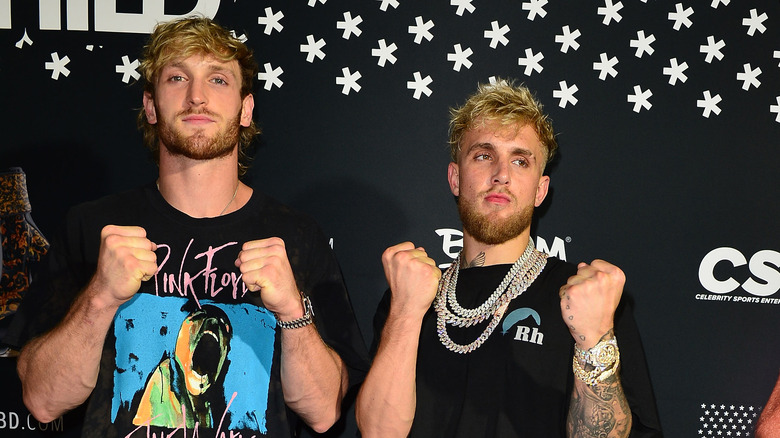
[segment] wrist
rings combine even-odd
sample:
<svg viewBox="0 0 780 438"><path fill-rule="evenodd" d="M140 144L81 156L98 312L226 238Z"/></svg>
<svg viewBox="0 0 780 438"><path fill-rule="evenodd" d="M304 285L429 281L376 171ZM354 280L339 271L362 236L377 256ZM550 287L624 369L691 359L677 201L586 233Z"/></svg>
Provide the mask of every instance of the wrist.
<svg viewBox="0 0 780 438"><path fill-rule="evenodd" d="M292 329L304 327L313 323L314 312L310 300L303 292L299 292L300 296L296 310L284 314L280 313L274 313L279 327L283 329Z"/></svg>
<svg viewBox="0 0 780 438"><path fill-rule="evenodd" d="M286 321L291 320L297 319L301 317L305 314L305 308L302 299L302 294L300 291L297 296L294 298L289 299L287 304L282 308L278 310L272 310L272 311L277 319Z"/></svg>
<svg viewBox="0 0 780 438"><path fill-rule="evenodd" d="M591 348L586 350L575 344L574 353L572 364L575 377L590 386L605 382L617 373L620 363L620 354L615 336L610 332Z"/></svg>

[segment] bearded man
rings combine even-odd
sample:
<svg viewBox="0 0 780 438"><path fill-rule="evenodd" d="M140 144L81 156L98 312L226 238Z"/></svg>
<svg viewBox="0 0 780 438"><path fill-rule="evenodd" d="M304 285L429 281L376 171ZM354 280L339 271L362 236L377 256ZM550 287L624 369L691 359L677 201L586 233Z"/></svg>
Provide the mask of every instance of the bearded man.
<svg viewBox="0 0 780 438"><path fill-rule="evenodd" d="M253 189L238 178L246 171L245 150L257 132L253 120L253 79L258 71L251 50L227 30L207 18L192 17L157 25L150 37L140 69L146 82L139 119L146 143L159 165L159 178L144 187L77 206L67 215L65 236L54 248L47 280L42 280L39 295L51 298L42 311L28 309L25 314L34 315L29 332L40 335L26 343L17 361L25 405L40 422L48 422L89 400L82 435L100 437L169 436L181 430L185 436L297 436L301 422L322 433L338 420L345 391L364 374L366 353L337 262L320 228L311 220ZM192 317L206 309L228 325Z"/></svg>
<svg viewBox="0 0 780 438"><path fill-rule="evenodd" d="M625 277L619 268L603 260L573 265L536 251L530 233L533 210L541 205L549 191L550 177L543 172L557 150L553 128L529 89L501 80L494 84L481 85L462 107L453 110L450 126L451 161L447 176L463 225L463 250L443 275L424 249L407 242L386 249L382 259L389 288L375 316L374 361L358 396L356 407L357 422L364 437L573 437L661 436L655 403L637 330L628 310L620 304Z"/></svg>

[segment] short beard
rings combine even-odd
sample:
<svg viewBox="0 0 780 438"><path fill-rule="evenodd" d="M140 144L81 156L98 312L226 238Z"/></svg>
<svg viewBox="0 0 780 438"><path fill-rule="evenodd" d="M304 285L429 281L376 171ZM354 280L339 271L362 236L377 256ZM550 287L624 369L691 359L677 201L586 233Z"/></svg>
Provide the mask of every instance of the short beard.
<svg viewBox="0 0 780 438"><path fill-rule="evenodd" d="M489 245L496 245L504 243L518 236L531 226L534 209L534 205L529 205L519 212L503 220L496 220L487 215L480 214L473 205L459 198L457 204L464 230L478 242Z"/></svg>
<svg viewBox="0 0 780 438"><path fill-rule="evenodd" d="M211 138L205 136L202 130L196 131L196 133L186 137L163 120L158 120L158 134L161 142L169 153L174 156L178 155L195 160L208 160L220 158L230 155L238 143L240 128L240 113L222 131L218 132ZM183 116L196 113L195 111L187 111L176 116ZM214 116L206 110L197 113Z"/></svg>

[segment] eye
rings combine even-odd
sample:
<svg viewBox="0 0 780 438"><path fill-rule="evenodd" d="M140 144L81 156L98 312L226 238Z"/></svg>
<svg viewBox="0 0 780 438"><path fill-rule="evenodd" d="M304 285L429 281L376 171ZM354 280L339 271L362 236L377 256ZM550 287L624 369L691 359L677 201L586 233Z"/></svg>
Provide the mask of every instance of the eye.
<svg viewBox="0 0 780 438"><path fill-rule="evenodd" d="M477 153L474 158L475 161L486 161L491 159L491 158L490 154L486 153L482 152L484 153Z"/></svg>
<svg viewBox="0 0 780 438"><path fill-rule="evenodd" d="M518 158L512 161L512 162L519 166L524 167L528 167L529 165L529 163L527 159L525 158Z"/></svg>
<svg viewBox="0 0 780 438"><path fill-rule="evenodd" d="M228 85L228 83L224 78L218 77L216 77L212 79L212 82L218 85Z"/></svg>

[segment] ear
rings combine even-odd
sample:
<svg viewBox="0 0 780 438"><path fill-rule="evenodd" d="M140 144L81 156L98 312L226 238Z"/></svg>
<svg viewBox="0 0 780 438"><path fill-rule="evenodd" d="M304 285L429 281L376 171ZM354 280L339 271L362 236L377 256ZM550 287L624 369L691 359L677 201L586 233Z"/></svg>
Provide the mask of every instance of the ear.
<svg viewBox="0 0 780 438"><path fill-rule="evenodd" d="M539 207L545 199L548 192L550 177L544 174L539 180L537 187L535 198L535 207Z"/></svg>
<svg viewBox="0 0 780 438"><path fill-rule="evenodd" d="M454 162L450 162L448 168L448 180L451 191L454 196L459 196L459 165Z"/></svg>
<svg viewBox="0 0 780 438"><path fill-rule="evenodd" d="M157 120L156 115L156 110L154 104L154 100L149 92L145 91L143 95L143 105L147 120L149 124L156 124Z"/></svg>
<svg viewBox="0 0 780 438"><path fill-rule="evenodd" d="M242 106L240 118L240 122L241 126L245 127L249 127L251 123L253 114L254 104L254 99L251 93L244 97L242 102Z"/></svg>

